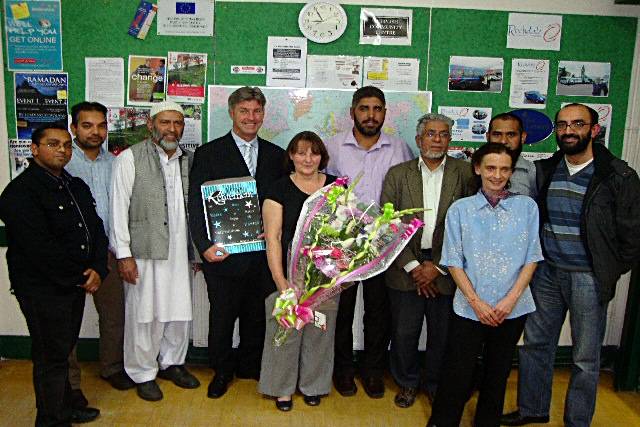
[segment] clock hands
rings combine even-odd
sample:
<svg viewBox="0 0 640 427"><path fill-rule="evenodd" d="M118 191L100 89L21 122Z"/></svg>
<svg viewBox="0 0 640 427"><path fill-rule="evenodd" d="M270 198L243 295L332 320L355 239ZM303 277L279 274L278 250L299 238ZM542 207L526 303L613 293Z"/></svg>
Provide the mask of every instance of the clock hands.
<svg viewBox="0 0 640 427"><path fill-rule="evenodd" d="M320 14L316 7L314 7L314 10L320 19L321 21L318 22L324 22L324 20ZM315 20L314 22L316 22Z"/></svg>

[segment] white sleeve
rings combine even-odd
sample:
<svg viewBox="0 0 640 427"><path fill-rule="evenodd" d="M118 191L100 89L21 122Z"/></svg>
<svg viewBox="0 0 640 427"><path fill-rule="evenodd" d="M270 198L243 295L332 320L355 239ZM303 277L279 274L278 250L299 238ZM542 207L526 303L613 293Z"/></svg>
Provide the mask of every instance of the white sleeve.
<svg viewBox="0 0 640 427"><path fill-rule="evenodd" d="M130 248L129 219L129 208L135 176L135 170L134 157L130 150L125 150L115 159L112 170L111 193L109 210L110 220L110 234L109 239L117 259L127 258L132 256Z"/></svg>

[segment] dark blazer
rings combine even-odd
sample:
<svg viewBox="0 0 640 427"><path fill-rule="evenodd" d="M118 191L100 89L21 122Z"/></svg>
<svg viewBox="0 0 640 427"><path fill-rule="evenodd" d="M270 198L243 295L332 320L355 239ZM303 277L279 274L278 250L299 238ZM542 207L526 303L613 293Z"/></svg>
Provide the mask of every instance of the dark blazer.
<svg viewBox="0 0 640 427"><path fill-rule="evenodd" d="M213 244L207 236L200 186L205 182L211 180L251 176L243 157L230 132L224 136L201 146L195 151L193 164L190 172L188 206L191 235L197 250L201 254ZM285 174L284 165L285 151L271 142L258 138L258 154L255 178L260 204L262 204L267 188L275 181ZM242 276L252 264L265 257L264 252L250 252L241 254L233 254L221 263L208 263L203 260L205 269L212 274L230 277Z"/></svg>
<svg viewBox="0 0 640 427"><path fill-rule="evenodd" d="M433 261L437 265L441 257L446 215L448 209L454 201L473 194L475 189L473 181L473 175L470 163L447 156L444 168L441 191L432 243L432 251ZM422 176L418 166L419 158L396 165L389 170L385 178L381 198L381 203L391 202L396 210L423 207L423 193ZM387 285L393 289L404 291L416 290L415 282L403 267L412 260L420 261L421 241L423 229L421 228L415 234L387 271L385 277ZM452 294L455 286L449 275L436 278L436 284L440 292L444 294ZM405 216L402 221L409 222L413 216ZM417 215L422 218L421 214Z"/></svg>
<svg viewBox="0 0 640 427"><path fill-rule="evenodd" d="M55 177L33 161L25 171L9 183L0 197L0 218L5 222L8 242L7 259L11 287L16 295L36 297L60 296L85 291L77 286L83 284L87 279L82 273L88 268L93 268L103 279L107 273L107 256L108 242L102 222L95 209L95 202L88 186L79 178L73 177L64 170L61 177Z"/></svg>

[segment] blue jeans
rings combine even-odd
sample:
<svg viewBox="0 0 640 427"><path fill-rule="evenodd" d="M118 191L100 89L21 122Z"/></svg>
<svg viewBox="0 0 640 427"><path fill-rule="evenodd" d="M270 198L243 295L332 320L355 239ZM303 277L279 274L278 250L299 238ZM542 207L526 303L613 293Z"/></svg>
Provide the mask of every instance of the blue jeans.
<svg viewBox="0 0 640 427"><path fill-rule="evenodd" d="M570 314L573 366L565 400L564 419L566 427L589 426L594 412L600 364L600 353L606 322L607 303L601 304L598 299L598 282L591 272L573 272L558 268L544 262L539 265L531 285L531 289L536 305L536 311L530 314L525 324L524 343L519 352L518 404L520 412L523 416L548 416L550 406L554 358L561 329L568 309Z"/></svg>

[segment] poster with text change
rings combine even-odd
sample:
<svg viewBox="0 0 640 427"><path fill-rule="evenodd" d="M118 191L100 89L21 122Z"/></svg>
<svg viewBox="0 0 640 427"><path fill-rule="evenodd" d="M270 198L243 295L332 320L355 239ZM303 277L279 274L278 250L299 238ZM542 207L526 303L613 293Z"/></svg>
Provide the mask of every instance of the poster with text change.
<svg viewBox="0 0 640 427"><path fill-rule="evenodd" d="M146 106L151 105L156 102L161 102L165 100L166 63L165 57L145 56L140 56L130 55L128 66L128 91L127 103L131 105L137 105Z"/></svg>
<svg viewBox="0 0 640 427"><path fill-rule="evenodd" d="M16 134L19 139L31 139L32 132L44 123L53 123L58 122L67 127L67 98L68 78L67 73L14 73L14 80L15 109L16 117Z"/></svg>
<svg viewBox="0 0 640 427"><path fill-rule="evenodd" d="M63 70L62 53L61 12L59 0L22 1L16 0L5 0L4 4L5 26L5 35L7 42L7 66L10 71L39 70Z"/></svg>
<svg viewBox="0 0 640 427"><path fill-rule="evenodd" d="M197 53L168 52L167 89L167 99L180 103L200 104L204 103L206 82L207 54Z"/></svg>

